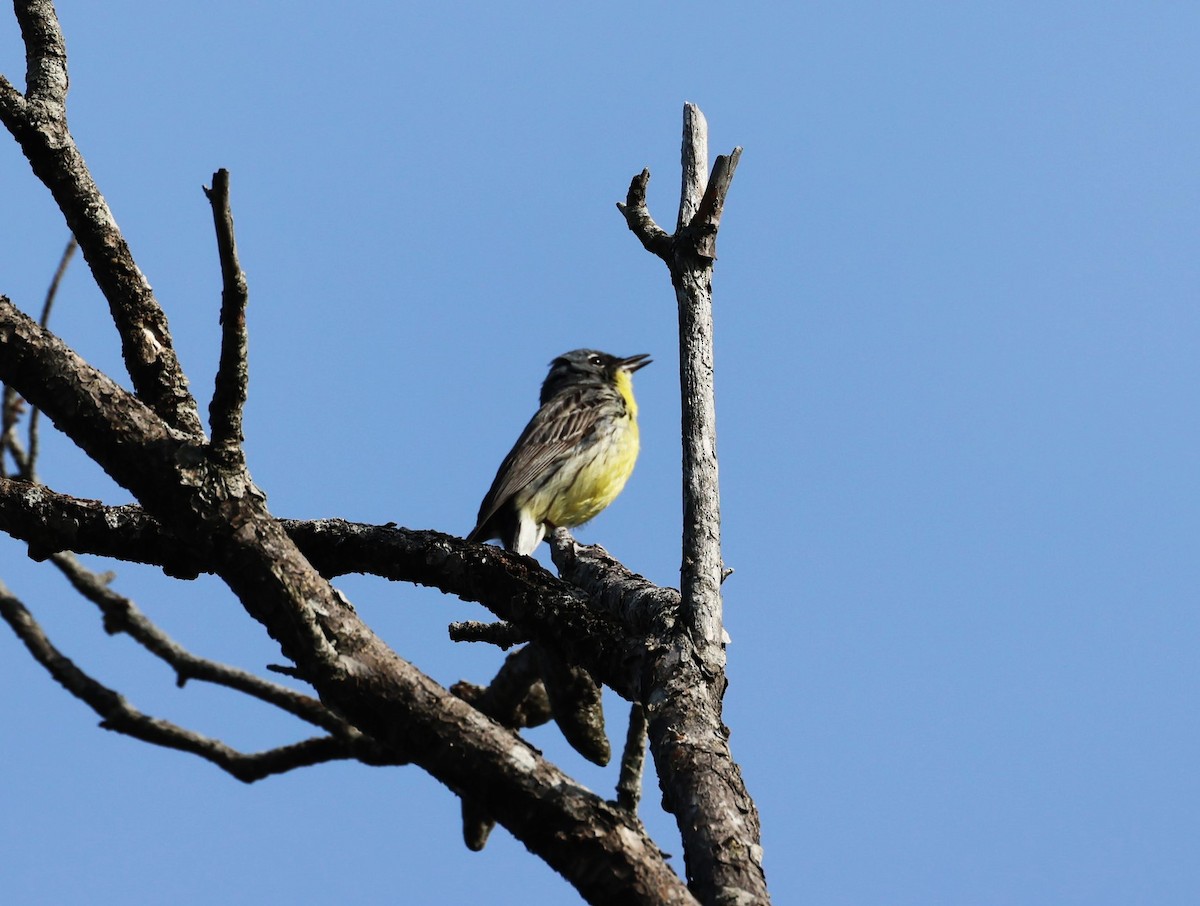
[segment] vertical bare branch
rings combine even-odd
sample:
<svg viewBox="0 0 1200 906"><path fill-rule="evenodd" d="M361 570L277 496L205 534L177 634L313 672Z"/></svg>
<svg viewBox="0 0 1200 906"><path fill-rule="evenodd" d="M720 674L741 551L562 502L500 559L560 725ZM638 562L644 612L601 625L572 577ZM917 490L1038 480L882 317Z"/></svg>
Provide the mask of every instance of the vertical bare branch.
<svg viewBox="0 0 1200 906"><path fill-rule="evenodd" d="M716 436L712 304L712 259L691 252L687 259L680 260L685 250L678 246L673 274L679 311L683 454L683 491L684 507L681 585L683 616L706 672L715 676L725 667L720 589L723 564L720 548L720 512ZM683 161L685 196L681 201L680 215L701 210L707 183L686 177L707 165L707 124L694 104L686 104L684 118ZM693 216L683 230L692 234L695 228Z"/></svg>
<svg viewBox="0 0 1200 906"><path fill-rule="evenodd" d="M682 160L682 179L680 203L676 232L680 233L690 226L702 199L708 179L708 143L706 118L695 104L686 103L684 107L684 124L681 156Z"/></svg>
<svg viewBox="0 0 1200 906"><path fill-rule="evenodd" d="M720 711L726 684L721 584L725 571L721 555L713 357L712 278L717 228L740 150L718 158L711 179L707 177L707 125L698 107L687 103L684 110L682 186L677 233L665 240L653 233L653 222L644 205L645 174L634 178L622 214L645 247L667 261L679 309L683 455L683 529L680 628L650 674L642 696L648 719L648 735L666 805L676 818L683 841L690 889L705 903L769 903L762 866L759 816L731 753Z"/></svg>
<svg viewBox="0 0 1200 906"><path fill-rule="evenodd" d="M248 298L247 282L239 261L230 202L228 170L220 169L213 176L213 187L203 189L212 206L223 283L220 321L222 329L221 349L213 396L209 408L211 447L218 455L242 458L243 408L246 400L248 383L246 309Z"/></svg>
<svg viewBox="0 0 1200 906"><path fill-rule="evenodd" d="M39 323L43 327L47 326L61 281L78 246L73 236L65 247L58 266L48 289ZM38 483L36 467L40 444L40 434L39 430L40 410L35 407L31 410L28 431L28 463L24 478L31 483Z"/></svg>
<svg viewBox="0 0 1200 906"><path fill-rule="evenodd" d="M28 449L22 448L16 434L16 426L23 404L14 388L5 383L0 399L0 477L6 477L3 455L6 448L17 466L17 475L31 483L37 483L36 462L39 450L39 409L31 407L28 428ZM77 247L76 240L72 237L65 247L54 275L48 288L39 322L42 327L46 327L62 279Z"/></svg>

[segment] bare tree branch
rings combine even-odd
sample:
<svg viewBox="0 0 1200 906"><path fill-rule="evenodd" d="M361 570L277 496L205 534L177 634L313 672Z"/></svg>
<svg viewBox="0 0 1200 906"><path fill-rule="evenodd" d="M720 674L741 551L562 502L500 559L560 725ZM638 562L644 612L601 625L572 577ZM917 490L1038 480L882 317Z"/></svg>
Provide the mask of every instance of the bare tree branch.
<svg viewBox="0 0 1200 906"><path fill-rule="evenodd" d="M712 275L717 227L740 150L718 160L712 179L707 179L707 124L697 106L687 103L684 110L681 196L677 232L669 241L669 254L662 254L662 238L646 243L648 213L631 218L632 203L621 210L644 246L667 261L679 309L682 416L684 529L681 574L681 632L674 633L665 647L651 655L641 700L647 710L649 738L666 806L675 815L683 842L691 889L706 903L769 901L762 867L759 818L728 746L727 731L721 719L721 702L726 687L721 585L725 570L720 551L720 518L713 377ZM594 592L608 582L604 574L589 566L595 557L556 543L555 556L564 576ZM629 200L644 203L634 192L640 177L634 177Z"/></svg>
<svg viewBox="0 0 1200 906"><path fill-rule="evenodd" d="M729 156L719 154L714 163L712 177L705 190L699 206L689 228L694 238L697 255L712 260L716 260L716 238L726 196L742 152L740 147L734 149Z"/></svg>
<svg viewBox="0 0 1200 906"><path fill-rule="evenodd" d="M279 520L279 524L324 577L361 573L435 587L466 600L480 603L524 633L558 644L574 663L586 664L602 681L628 700L640 696L635 679L646 636L671 631L679 605L678 591L661 588L622 567L599 548L575 568L609 576L602 598L590 598L528 559L491 547L483 547L438 532L359 524L332 519L311 521ZM217 568L202 548L179 540L138 506L107 507L98 502L80 500L19 481L0 479L0 530L27 542L34 559L44 559L56 551L69 550L160 566L171 575L188 577ZM564 528L557 532L572 549L576 545Z"/></svg>
<svg viewBox="0 0 1200 906"><path fill-rule="evenodd" d="M611 749L605 729L601 690L586 667L569 661L561 652L534 641L532 647L549 699L553 716L564 736L574 749L594 764L606 766L611 758Z"/></svg>
<svg viewBox="0 0 1200 906"><path fill-rule="evenodd" d="M121 338L126 367L139 397L173 427L197 438L203 433L195 403L175 353L165 316L146 278L138 268L106 202L95 183L67 127L65 102L68 82L64 41L53 5L49 0L17 0L14 5L26 47L27 97L22 98L8 80L0 80L0 118L20 145L38 178L50 189L81 249L107 302Z"/></svg>
<svg viewBox="0 0 1200 906"><path fill-rule="evenodd" d="M700 204L708 178L708 147L707 122L703 114L695 104L685 102L683 114L684 121L681 157L681 184L680 203L675 234L680 236L692 223Z"/></svg>
<svg viewBox="0 0 1200 906"><path fill-rule="evenodd" d="M529 641L528 634L508 623L502 622L461 621L449 624L449 635L452 641L461 642L485 642L498 646L504 651L515 645Z"/></svg>
<svg viewBox="0 0 1200 906"><path fill-rule="evenodd" d="M488 720L388 648L313 567L269 513L243 466L221 467L207 459L195 443L170 431L120 388L0 298L0 380L9 381L141 500L171 533L193 546L237 595L249 614L262 623L326 701L355 726L391 750L402 752L457 793L471 797L594 902L681 902L687 900L685 889L640 827L621 811L577 784L511 733ZM427 570L465 555L433 542L423 552ZM519 620L530 606L541 607L545 602L514 598L505 619ZM562 614L563 624L604 625L587 614ZM479 563L497 556L458 540Z"/></svg>
<svg viewBox="0 0 1200 906"><path fill-rule="evenodd" d="M73 236L65 247L58 266L48 289L39 321L39 325L46 328L61 281L78 246ZM25 480L37 483L36 465L40 446L40 434L39 430L40 412L35 406L30 413L28 429L28 454L26 467L23 474Z"/></svg>
<svg viewBox="0 0 1200 906"><path fill-rule="evenodd" d="M18 475L23 475L27 467L28 460L26 451L17 434L16 428L25 409L25 403L14 389L6 384L0 394L0 480L8 477L8 471L6 454L12 459Z"/></svg>
<svg viewBox="0 0 1200 906"><path fill-rule="evenodd" d="M16 389L4 383L0 397L0 478L8 477L4 454L6 450L16 466L18 475L27 481L37 483L36 464L39 448L39 410L31 408L28 427L28 450L21 443L16 432L16 426L25 407ZM68 241L47 291L39 323L44 328L47 324L58 289L77 244L73 237Z"/></svg>
<svg viewBox="0 0 1200 906"><path fill-rule="evenodd" d="M0 393L0 478L8 477L4 455L6 451L12 459L18 474L24 481L37 483L36 462L39 450L39 410L35 407L30 407L28 427L28 448L22 445L17 434L17 426L21 415L25 409L25 404L15 389L6 383ZM66 246L55 274L48 289L39 323L44 327L47 323L61 280L76 247L73 237Z"/></svg>
<svg viewBox="0 0 1200 906"><path fill-rule="evenodd" d="M544 724L551 719L551 710L545 688L538 676L536 662L531 647L526 647L509 655L491 683L485 688L461 681L452 686L451 691L457 696L473 704L476 708L502 725L513 729ZM469 796L463 796L461 806L464 844L472 851L482 851L496 821L480 804Z"/></svg>
<svg viewBox="0 0 1200 906"><path fill-rule="evenodd" d="M330 737L318 737L295 744L252 754L242 753L217 740L143 713L131 705L123 696L89 676L55 647L25 606L0 582L0 615L10 626L34 657L60 685L89 706L102 718L101 727L150 743L191 753L212 762L243 782L251 783L271 775L323 762L357 757L347 740Z"/></svg>
<svg viewBox="0 0 1200 906"><path fill-rule="evenodd" d="M619 806L636 814L642 791L642 781L647 733L647 723L644 707L639 703L633 703L630 708L629 723L621 763L617 789L617 802Z"/></svg>
<svg viewBox="0 0 1200 906"><path fill-rule="evenodd" d="M646 249L669 264L671 257L672 237L656 223L648 211L646 193L650 173L649 169L643 169L640 174L635 175L631 181L625 203L617 202L617 208L625 217L628 226Z"/></svg>
<svg viewBox="0 0 1200 906"><path fill-rule="evenodd" d="M681 576L683 615L706 671L715 674L725 666L720 591L723 563L720 550L720 510L716 441L711 274L712 258L696 254L691 260L677 261L673 269L679 310L684 489L683 552ZM684 172L699 168L701 159L691 160L700 146L706 146L707 127L703 116L695 105L685 105ZM686 184L691 196L681 201L681 211L703 209L704 181Z"/></svg>
<svg viewBox="0 0 1200 906"><path fill-rule="evenodd" d="M83 597L97 605L104 617L104 627L109 634L125 633L175 670L177 685L181 687L193 679L230 688L277 707L348 742L362 743L363 752L377 764L387 757L381 752L368 752L371 743L359 731L331 712L318 700L245 671L194 655L176 642L144 614L133 601L113 591L99 575L87 569L70 553L56 553L49 558ZM388 763L404 763L393 756Z"/></svg>
<svg viewBox="0 0 1200 906"><path fill-rule="evenodd" d="M26 49L26 81L29 102L59 106L65 105L68 83L67 63L65 45L52 3L47 0L18 1L13 5Z"/></svg>
<svg viewBox="0 0 1200 906"><path fill-rule="evenodd" d="M246 312L248 293L246 278L239 261L230 202L228 170L220 169L213 174L211 189L203 189L212 207L223 282L220 322L222 327L221 349L213 396L209 408L211 435L210 446L217 455L241 458L244 439L242 417L248 382Z"/></svg>
<svg viewBox="0 0 1200 906"><path fill-rule="evenodd" d="M767 903L756 812L728 748L720 709L725 685L719 587L721 575L711 384L711 275L717 229L738 152L719 161L708 181L703 116L688 105L679 224L673 236L658 228L646 207L647 170L632 179L622 213L642 244L669 265L681 312L686 444L699 445L685 456L685 537L682 593L657 588L596 549L578 547L566 532L553 538L555 562L577 588L546 573L532 561L437 533L339 522L287 523L272 516L240 453L246 384L245 281L237 258L225 171L215 174L210 194L222 267L222 349L210 412L213 442L207 442L164 317L66 127L66 50L49 0L16 0L27 51L26 97L0 76L0 115L55 198L109 304L137 396L84 361L60 339L0 297L0 376L137 499L139 507L109 508L0 476L0 528L29 542L32 557L50 557L103 612L109 628L127 631L186 678L221 683L313 721L335 734L254 755L143 714L58 653L22 604L0 587L3 616L57 680L101 714L108 728L203 756L245 780L331 758L413 762L462 797L468 845L481 846L492 821L500 822L594 903ZM65 551L90 551L157 564L180 577L210 572L221 578L295 666L280 669L313 685L321 702L187 652ZM529 638L484 690L466 683L447 691L381 641L328 578L350 570L430 585L485 604L510 630L457 626L460 637ZM641 705L666 807L675 814L683 841L691 892L672 871L634 813L642 734L633 715L617 806L584 789L520 738L515 729L568 712L601 736L598 681Z"/></svg>

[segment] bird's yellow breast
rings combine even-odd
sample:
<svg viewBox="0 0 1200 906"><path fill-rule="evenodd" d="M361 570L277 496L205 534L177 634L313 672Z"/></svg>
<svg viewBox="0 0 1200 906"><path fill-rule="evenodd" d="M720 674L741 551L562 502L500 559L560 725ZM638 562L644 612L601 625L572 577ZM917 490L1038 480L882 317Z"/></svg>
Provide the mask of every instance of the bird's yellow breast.
<svg viewBox="0 0 1200 906"><path fill-rule="evenodd" d="M615 388L624 401L624 412L608 419L598 427L589 441L573 452L549 480L533 493L527 504L535 521L558 526L574 527L590 520L608 506L620 494L633 470L640 448L636 403L629 374L619 371L615 379Z"/></svg>
<svg viewBox="0 0 1200 906"><path fill-rule="evenodd" d="M544 498L549 505L543 520L557 526L573 527L588 521L608 506L621 492L632 472L639 452L639 433L635 418L631 414L614 421L606 437L597 440L576 469L564 469L557 488Z"/></svg>

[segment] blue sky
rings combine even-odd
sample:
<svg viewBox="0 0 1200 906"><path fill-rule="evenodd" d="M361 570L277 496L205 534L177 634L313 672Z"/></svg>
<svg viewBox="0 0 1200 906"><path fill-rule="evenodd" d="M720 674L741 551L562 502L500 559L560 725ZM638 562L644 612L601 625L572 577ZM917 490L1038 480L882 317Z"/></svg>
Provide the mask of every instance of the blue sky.
<svg viewBox="0 0 1200 906"><path fill-rule="evenodd" d="M170 319L182 360L205 403L216 361L219 278L209 210L200 189L218 166L230 169L240 250L251 288L250 466L276 512L467 532L496 466L531 412L549 359L578 345L656 358L637 378L644 454L622 498L579 534L660 583L678 582L679 460L675 307L664 267L639 247L614 208L635 172L649 165L651 211L674 224L681 104L696 101L709 118L712 155L745 146L722 224L716 280L717 382L725 543L731 743L762 813L768 877L777 903L1194 903L1200 895L1198 582L1200 249L1200 10L1189 4L631 4L357 4L112 4L60 3L71 63L70 125ZM570 902L570 889L501 830L478 856L461 847L454 798L418 770L327 766L245 787L203 762L106 733L0 632L5 771L0 782L0 872L15 903L321 902L351 894L359 902ZM72 657L146 709L251 749L293 740L302 728L212 688L175 689L167 671L124 639L109 639L62 581L0 541L0 574ZM444 624L480 610L430 592L354 576L338 583L382 636L441 682L491 677L499 654L448 643ZM278 655L217 582L180 583L119 563L116 584L194 651L259 670ZM0 250L0 292L36 308L67 233L11 141L1 141L0 182L7 224ZM84 267L64 282L53 326L95 365L120 369L116 338ZM55 489L117 503L128 499L66 442L46 437L42 475ZM596 791L611 791L616 771L589 767L544 729L533 740ZM0 71L19 81L24 56L13 19L0 19ZM642 813L667 852L681 851L652 791ZM613 739L623 734L624 703L609 702Z"/></svg>

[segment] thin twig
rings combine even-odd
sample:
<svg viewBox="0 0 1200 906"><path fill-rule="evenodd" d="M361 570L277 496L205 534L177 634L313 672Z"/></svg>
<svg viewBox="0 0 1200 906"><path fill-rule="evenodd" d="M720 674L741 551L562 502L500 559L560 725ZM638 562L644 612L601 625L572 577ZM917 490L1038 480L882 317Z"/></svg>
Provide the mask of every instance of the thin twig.
<svg viewBox="0 0 1200 906"><path fill-rule="evenodd" d="M211 433L211 447L218 455L234 457L238 461L242 459L243 427L243 410L247 397L248 371L248 348L246 318L248 295L247 281L239 261L230 202L228 170L220 169L213 174L213 188L203 188L212 208L223 283L220 322L222 329L220 357L209 413Z"/></svg>
<svg viewBox="0 0 1200 906"><path fill-rule="evenodd" d="M7 463L5 457L6 452L12 457L18 475L23 474L26 460L25 451L16 433L16 426L24 409L24 401L11 385L3 384L3 391L0 395L0 480L8 477Z"/></svg>
<svg viewBox="0 0 1200 906"><path fill-rule="evenodd" d="M64 552L52 555L50 559L80 594L99 608L103 615L105 630L111 634L121 632L128 635L146 649L172 667L176 674L177 685L181 687L193 679L231 688L275 706L336 736L356 741L362 734L326 708L319 700L236 668L194 655L180 645L145 615L133 601L113 591L105 582L105 578L84 567L73 554Z"/></svg>
<svg viewBox="0 0 1200 906"><path fill-rule="evenodd" d="M354 757L350 744L336 737L318 737L279 748L248 754L237 751L223 742L140 712L121 695L88 675L55 647L27 608L0 582L0 617L6 621L34 657L59 684L90 707L101 717L101 727L151 743L192 753L213 763L241 781L250 783L268 776L323 762Z"/></svg>
<svg viewBox="0 0 1200 906"><path fill-rule="evenodd" d="M68 241L61 256L60 260L46 294L39 323L43 328L47 327L52 308L58 292L59 287L74 254L78 247L76 239L72 236Z"/></svg>
<svg viewBox="0 0 1200 906"><path fill-rule="evenodd" d="M72 235L65 247L54 275L47 291L39 323L43 328L47 326L53 305L61 282L77 247L77 242ZM34 406L30 413L28 429L28 449L27 462L22 477L33 484L38 482L36 466L40 446L39 433L40 410Z"/></svg>

